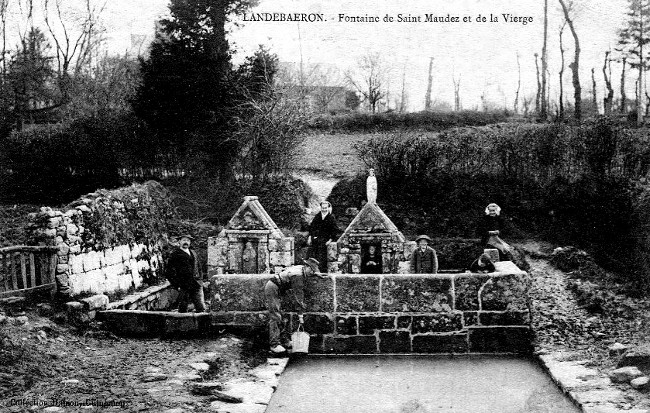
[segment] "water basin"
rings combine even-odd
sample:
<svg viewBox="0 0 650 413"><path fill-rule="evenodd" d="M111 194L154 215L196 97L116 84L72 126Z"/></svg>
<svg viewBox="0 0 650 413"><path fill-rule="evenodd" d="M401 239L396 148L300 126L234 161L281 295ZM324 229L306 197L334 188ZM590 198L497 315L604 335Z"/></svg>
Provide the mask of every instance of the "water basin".
<svg viewBox="0 0 650 413"><path fill-rule="evenodd" d="M580 412L534 361L526 358L493 356L431 357L412 356L322 357L310 356L292 361L281 377L279 385L271 400L266 413L288 412L333 413L361 412L384 413L424 413L443 412L466 413L575 413Z"/></svg>

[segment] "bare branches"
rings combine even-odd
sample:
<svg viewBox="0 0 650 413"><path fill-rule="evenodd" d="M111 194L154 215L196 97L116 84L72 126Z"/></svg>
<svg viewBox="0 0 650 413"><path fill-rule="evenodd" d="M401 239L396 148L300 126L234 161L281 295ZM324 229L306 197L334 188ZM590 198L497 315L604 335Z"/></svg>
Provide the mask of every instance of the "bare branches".
<svg viewBox="0 0 650 413"><path fill-rule="evenodd" d="M389 69L383 61L379 53L370 53L365 55L358 61L357 68L357 72L349 70L345 73L346 81L362 95L363 101L367 102L372 113L376 112L379 101L386 96L386 88Z"/></svg>
<svg viewBox="0 0 650 413"><path fill-rule="evenodd" d="M99 25L99 18L106 5L106 0L99 4L93 4L91 0L85 0L83 14L71 22L69 17L73 14L71 10L64 9L63 0L44 0L43 6L45 23L55 44L57 64L57 72L64 99L69 99L70 77L80 74L84 66L89 64L93 52L102 41Z"/></svg>
<svg viewBox="0 0 650 413"><path fill-rule="evenodd" d="M577 121L581 119L581 88L579 76L579 68L580 46L578 36L571 16L572 2L567 3L565 0L558 0L562 8L566 22L569 26L571 32L574 39L574 61L569 66L571 69L573 74L572 79L574 90L574 117Z"/></svg>

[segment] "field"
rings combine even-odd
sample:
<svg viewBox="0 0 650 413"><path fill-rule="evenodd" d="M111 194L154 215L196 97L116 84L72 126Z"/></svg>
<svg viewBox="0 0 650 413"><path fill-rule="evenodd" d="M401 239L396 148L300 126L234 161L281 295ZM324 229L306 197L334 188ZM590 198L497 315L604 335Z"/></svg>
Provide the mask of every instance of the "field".
<svg viewBox="0 0 650 413"><path fill-rule="evenodd" d="M357 158L356 153L353 147L354 143L363 142L379 134L315 134L313 135L307 135L301 149L303 149L297 161L297 168L300 174L315 174L326 177L333 178L345 178L354 176L365 168L362 162Z"/></svg>

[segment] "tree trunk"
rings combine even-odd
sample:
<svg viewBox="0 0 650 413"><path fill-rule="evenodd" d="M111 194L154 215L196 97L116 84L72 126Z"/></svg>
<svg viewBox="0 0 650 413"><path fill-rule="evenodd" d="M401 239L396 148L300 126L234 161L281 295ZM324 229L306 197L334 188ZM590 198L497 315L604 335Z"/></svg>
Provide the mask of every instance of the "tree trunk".
<svg viewBox="0 0 650 413"><path fill-rule="evenodd" d="M562 33L564 33L564 26L563 24L560 30L560 74L559 72L560 78L560 110L558 114L558 120L564 120L564 46L562 42Z"/></svg>
<svg viewBox="0 0 650 413"><path fill-rule="evenodd" d="M625 90L625 77L626 61L626 57L623 57L622 62L621 83L620 89L621 93L621 102L620 107L619 109L621 113L625 114L627 110L627 104L626 99L627 101Z"/></svg>
<svg viewBox="0 0 650 413"><path fill-rule="evenodd" d="M517 114L518 112L519 97L521 82L521 68L519 58L519 53L517 53L517 57L518 77L518 82L514 103L514 113Z"/></svg>
<svg viewBox="0 0 650 413"><path fill-rule="evenodd" d="M598 112L598 106L596 85L595 76L595 69L593 68L591 69L592 85L592 104L597 114Z"/></svg>
<svg viewBox="0 0 650 413"><path fill-rule="evenodd" d="M607 91L607 94L603 101L604 103L604 116L610 116L612 111L612 105L614 93L612 88L611 81L611 62L609 59L610 50L605 53L605 59L603 67L603 73ZM609 74L608 71L608 64L609 66Z"/></svg>
<svg viewBox="0 0 650 413"><path fill-rule="evenodd" d="M569 11L564 0L559 0L562 7L565 18L573 36L575 45L574 60L569 66L573 72L572 81L574 89L574 117L577 121L581 119L581 88L579 74L579 65L580 49L579 40L572 20L569 15Z"/></svg>
<svg viewBox="0 0 650 413"><path fill-rule="evenodd" d="M430 56L430 60L428 74L428 82L427 89L425 97L425 110L430 112L431 108L431 103L432 81L432 74L433 62L434 58Z"/></svg>
<svg viewBox="0 0 650 413"><path fill-rule="evenodd" d="M548 0L544 0L544 23L543 40L542 55L541 59L542 63L542 73L541 96L541 109L539 115L540 119L547 120L547 101L546 94L547 72L547 42L548 20Z"/></svg>
<svg viewBox="0 0 650 413"><path fill-rule="evenodd" d="M538 58L538 54L536 53L534 54L535 58L536 75L537 81L537 89L535 105L535 111L539 114L541 111L540 103L541 93L541 87L540 76Z"/></svg>

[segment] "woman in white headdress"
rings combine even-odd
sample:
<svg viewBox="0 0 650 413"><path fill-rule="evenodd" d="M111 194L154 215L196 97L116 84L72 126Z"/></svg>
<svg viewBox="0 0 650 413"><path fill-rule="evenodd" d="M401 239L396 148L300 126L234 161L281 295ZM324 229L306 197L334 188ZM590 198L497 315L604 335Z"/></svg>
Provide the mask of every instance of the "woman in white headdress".
<svg viewBox="0 0 650 413"><path fill-rule="evenodd" d="M499 237L503 228L503 221L501 217L501 209L496 203L490 203L485 210L485 214L479 226L478 231L482 245L486 248L496 248L499 252L499 260L512 260L511 247Z"/></svg>

